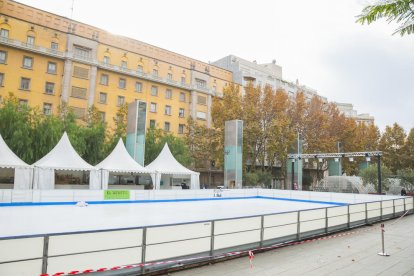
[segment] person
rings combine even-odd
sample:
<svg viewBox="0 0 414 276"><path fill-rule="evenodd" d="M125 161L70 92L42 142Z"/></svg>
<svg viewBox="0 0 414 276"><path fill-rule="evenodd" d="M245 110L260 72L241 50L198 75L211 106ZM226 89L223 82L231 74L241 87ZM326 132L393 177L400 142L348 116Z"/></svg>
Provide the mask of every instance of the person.
<svg viewBox="0 0 414 276"><path fill-rule="evenodd" d="M407 193L404 187L403 187L401 191L401 196L407 196Z"/></svg>

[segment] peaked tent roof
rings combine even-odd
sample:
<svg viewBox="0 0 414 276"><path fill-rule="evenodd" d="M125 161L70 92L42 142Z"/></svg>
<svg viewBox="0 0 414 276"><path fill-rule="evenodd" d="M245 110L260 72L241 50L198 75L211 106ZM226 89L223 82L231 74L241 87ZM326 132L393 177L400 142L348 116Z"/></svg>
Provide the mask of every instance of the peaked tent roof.
<svg viewBox="0 0 414 276"><path fill-rule="evenodd" d="M161 152L155 160L145 167L147 169L161 173L168 174L183 175L196 174L198 175L199 173L188 169L182 165L175 159L170 150L167 143L166 143L163 148Z"/></svg>
<svg viewBox="0 0 414 276"><path fill-rule="evenodd" d="M29 165L20 159L8 146L5 142L1 135L0 136L0 168L15 168L30 167L30 165Z"/></svg>
<svg viewBox="0 0 414 276"><path fill-rule="evenodd" d="M36 167L57 169L60 170L92 170L95 168L89 164L80 157L71 144L68 137L67 133L65 132L60 140L54 148L46 155L35 163L32 165Z"/></svg>
<svg viewBox="0 0 414 276"><path fill-rule="evenodd" d="M153 172L143 167L132 158L127 151L121 139L120 139L113 151L101 162L94 167L97 169L103 169L114 172L126 172L147 173L151 173Z"/></svg>

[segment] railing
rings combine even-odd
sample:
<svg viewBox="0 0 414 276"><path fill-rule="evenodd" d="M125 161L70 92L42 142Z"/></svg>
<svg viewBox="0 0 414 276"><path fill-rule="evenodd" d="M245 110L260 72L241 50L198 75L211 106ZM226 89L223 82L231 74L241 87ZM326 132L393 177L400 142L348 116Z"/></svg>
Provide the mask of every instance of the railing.
<svg viewBox="0 0 414 276"><path fill-rule="evenodd" d="M74 233L42 235L27 237L4 238L0 239L0 275L28 274L33 275L44 273L69 272L76 270L81 271L92 269L109 268L122 265L145 263L164 260L172 260L180 258L182 263L186 263L185 258L197 256L206 259L212 259L219 254L238 250L258 248L268 245L301 240L311 237L400 216L406 212L413 213L413 198L403 198L306 210L227 219L222 219L171 225L130 228L126 229L78 232ZM138 270L136 274L161 269L160 265L145 266L145 270ZM177 264L173 261L164 265L171 266ZM189 263L197 261L193 259Z"/></svg>
<svg viewBox="0 0 414 276"><path fill-rule="evenodd" d="M65 56L63 52L53 49L30 44L16 40L11 39L3 37L0 37L0 44L3 44L8 46L15 47L20 49L27 50L35 52L42 54L45 54L51 56L60 58L64 58Z"/></svg>

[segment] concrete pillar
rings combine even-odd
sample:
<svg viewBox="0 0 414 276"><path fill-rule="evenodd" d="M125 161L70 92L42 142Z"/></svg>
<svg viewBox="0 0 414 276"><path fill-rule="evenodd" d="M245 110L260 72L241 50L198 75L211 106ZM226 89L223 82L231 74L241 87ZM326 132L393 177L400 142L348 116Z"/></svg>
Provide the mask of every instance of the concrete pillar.
<svg viewBox="0 0 414 276"><path fill-rule="evenodd" d="M196 114L197 98L197 92L195 91L191 91L191 101L190 110L190 114L193 119L196 119Z"/></svg>
<svg viewBox="0 0 414 276"><path fill-rule="evenodd" d="M97 68L96 66L91 66L90 74L89 87L88 108L89 107L91 107L94 103L96 86Z"/></svg>
<svg viewBox="0 0 414 276"><path fill-rule="evenodd" d="M72 66L72 61L68 59L66 59L64 64L64 68L62 85L61 94L61 98L62 102L68 102L69 97L70 93L71 76Z"/></svg>
<svg viewBox="0 0 414 276"><path fill-rule="evenodd" d="M207 97L207 127L210 128L211 126L212 121L211 114L212 101L212 97L213 96L209 95Z"/></svg>

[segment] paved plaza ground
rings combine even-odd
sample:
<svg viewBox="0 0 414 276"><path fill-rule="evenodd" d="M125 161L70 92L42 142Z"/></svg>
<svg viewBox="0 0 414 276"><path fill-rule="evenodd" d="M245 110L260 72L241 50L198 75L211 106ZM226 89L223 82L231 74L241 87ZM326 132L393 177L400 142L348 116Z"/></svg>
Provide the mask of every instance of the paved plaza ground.
<svg viewBox="0 0 414 276"><path fill-rule="evenodd" d="M414 275L414 214L398 219L390 220L385 222L385 250L390 256L386 257L377 255L381 250L381 239L380 224L358 228L345 232L339 233L338 237L285 247L262 253L257 253L253 261L254 267L250 269L248 257L244 257L184 271L173 273L174 276L197 275L205 276L210 275L228 276L253 275L259 275L263 276L270 275L313 275L317 276L330 275Z"/></svg>

